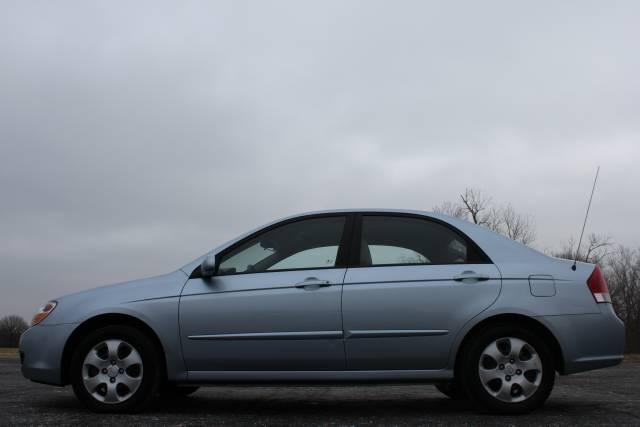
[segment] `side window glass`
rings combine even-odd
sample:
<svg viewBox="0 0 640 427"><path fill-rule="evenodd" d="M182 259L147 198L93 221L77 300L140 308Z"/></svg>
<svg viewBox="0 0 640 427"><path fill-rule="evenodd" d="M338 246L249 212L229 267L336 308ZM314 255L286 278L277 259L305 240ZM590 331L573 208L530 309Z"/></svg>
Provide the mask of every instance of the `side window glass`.
<svg viewBox="0 0 640 427"><path fill-rule="evenodd" d="M224 258L223 259L219 267L219 271L222 275L226 273L245 272L250 271L253 267L253 265L257 264L261 261L263 261L273 254L273 251L267 248L262 247L259 242L253 242L243 246L243 250L229 254L229 256Z"/></svg>
<svg viewBox="0 0 640 427"><path fill-rule="evenodd" d="M297 221L280 226L265 232L246 242L223 256L220 263L218 273L222 275L231 274L311 268L329 268L335 266L339 246L346 220L344 216L315 218Z"/></svg>
<svg viewBox="0 0 640 427"><path fill-rule="evenodd" d="M436 222L417 218L394 216L369 216L365 215L362 219L362 234L360 260L360 264L364 266L387 265L444 264L468 263L467 244L464 238L449 228Z"/></svg>
<svg viewBox="0 0 640 427"><path fill-rule="evenodd" d="M426 257L413 250L397 246L375 245L369 245L369 250L371 254L372 265L397 264L429 264L430 262Z"/></svg>
<svg viewBox="0 0 640 427"><path fill-rule="evenodd" d="M282 260L267 269L269 270L274 270L302 268L329 267L335 266L338 250L338 245L334 246L327 246L304 250Z"/></svg>

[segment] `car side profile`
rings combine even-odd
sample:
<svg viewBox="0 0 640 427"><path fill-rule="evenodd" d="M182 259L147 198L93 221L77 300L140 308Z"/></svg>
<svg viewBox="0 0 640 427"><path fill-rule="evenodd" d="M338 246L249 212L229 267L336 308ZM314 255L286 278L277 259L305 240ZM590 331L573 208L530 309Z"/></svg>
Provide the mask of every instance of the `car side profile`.
<svg viewBox="0 0 640 427"><path fill-rule="evenodd" d="M556 372L563 375L617 365L623 360L624 329L611 304L607 286L597 266L579 262L574 270L571 261L552 258L477 225L435 213L393 210L335 210L297 215L271 223L224 244L170 274L78 292L49 302L39 311L20 342L23 375L32 381L61 386L71 384L77 397L92 410L106 412L139 411L157 395L187 395L201 386L219 383L405 381L432 383L452 398L470 398L485 410L503 413L527 413L544 403L553 388Z"/></svg>

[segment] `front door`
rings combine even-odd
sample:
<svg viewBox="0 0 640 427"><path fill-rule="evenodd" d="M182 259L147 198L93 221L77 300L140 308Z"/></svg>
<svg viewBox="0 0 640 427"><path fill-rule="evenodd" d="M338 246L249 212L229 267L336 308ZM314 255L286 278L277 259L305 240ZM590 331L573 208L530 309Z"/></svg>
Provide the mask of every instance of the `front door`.
<svg viewBox="0 0 640 427"><path fill-rule="evenodd" d="M343 288L343 308L347 369L367 370L386 369L442 369L446 367L452 342L463 325L492 304L498 296L501 283L500 273L471 241L447 225L426 218L404 215L365 215L361 217L360 230L356 235L359 256L355 267L348 269Z"/></svg>
<svg viewBox="0 0 640 427"><path fill-rule="evenodd" d="M339 370L345 368L341 307L342 284L346 270L341 259L347 257L343 250L349 216L321 216L301 219L270 227L234 245L220 254L218 272L213 278L195 278L188 281L181 296L179 316L184 357L189 371Z"/></svg>

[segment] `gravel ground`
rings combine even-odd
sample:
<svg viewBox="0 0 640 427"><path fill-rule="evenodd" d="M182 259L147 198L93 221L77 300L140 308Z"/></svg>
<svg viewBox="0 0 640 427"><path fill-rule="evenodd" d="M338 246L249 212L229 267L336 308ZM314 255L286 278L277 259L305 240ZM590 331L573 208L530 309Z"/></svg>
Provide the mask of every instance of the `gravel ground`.
<svg viewBox="0 0 640 427"><path fill-rule="evenodd" d="M485 425L640 425L640 362L625 362L618 367L557 378L556 386L545 406L532 414L521 416L493 416L478 413L469 402L455 402L441 395L433 386L420 384L402 385L315 386L300 385L287 387L263 386L258 387L226 386L203 388L190 397L174 401L158 401L145 413L133 415L101 415L88 412L76 400L70 387L60 388L32 383L21 377L18 360L0 359L0 425L26 424L141 425L289 425L426 425L430 424Z"/></svg>

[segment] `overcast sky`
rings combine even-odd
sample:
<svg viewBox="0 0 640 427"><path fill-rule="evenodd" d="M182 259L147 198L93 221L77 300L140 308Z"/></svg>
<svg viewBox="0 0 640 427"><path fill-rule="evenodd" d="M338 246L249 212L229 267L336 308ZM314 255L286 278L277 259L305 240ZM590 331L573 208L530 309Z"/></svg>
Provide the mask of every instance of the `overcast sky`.
<svg viewBox="0 0 640 427"><path fill-rule="evenodd" d="M555 248L579 232L596 166L603 167L587 230L610 234L615 242L640 247L638 184L640 180L640 2L535 1L525 2L328 1L130 2L0 1L0 316L15 313L27 317L48 299L76 290L171 271L235 235L284 215L315 209L362 207L429 209L445 200L455 200L465 187L475 187L535 218L538 248Z"/></svg>

